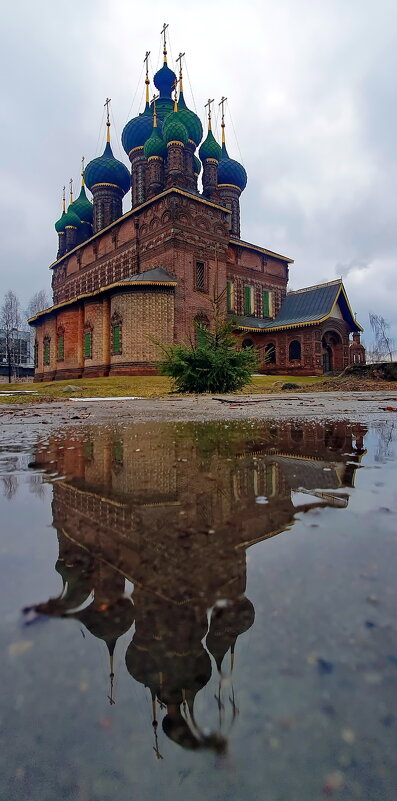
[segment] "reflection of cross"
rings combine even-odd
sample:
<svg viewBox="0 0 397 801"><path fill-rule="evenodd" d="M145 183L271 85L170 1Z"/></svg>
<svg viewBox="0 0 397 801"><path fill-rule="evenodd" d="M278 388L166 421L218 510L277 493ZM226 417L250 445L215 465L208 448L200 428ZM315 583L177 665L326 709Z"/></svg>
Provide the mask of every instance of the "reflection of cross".
<svg viewBox="0 0 397 801"><path fill-rule="evenodd" d="M110 98L106 98L104 105L107 109L107 125L110 125L109 112L109 105L111 101L111 99Z"/></svg>
<svg viewBox="0 0 397 801"><path fill-rule="evenodd" d="M207 103L205 104L205 108L209 107L208 108L208 122L209 130L211 130L211 105L214 101L214 99L208 99Z"/></svg>
<svg viewBox="0 0 397 801"><path fill-rule="evenodd" d="M62 202L63 212L65 212L65 203L66 199L65 194L66 188L64 184L63 189Z"/></svg>
<svg viewBox="0 0 397 801"><path fill-rule="evenodd" d="M74 202L73 201L73 180L71 177L69 182L70 190L70 203Z"/></svg>
<svg viewBox="0 0 397 801"><path fill-rule="evenodd" d="M85 158L86 157L82 156L81 163L81 174L84 175L84 168Z"/></svg>

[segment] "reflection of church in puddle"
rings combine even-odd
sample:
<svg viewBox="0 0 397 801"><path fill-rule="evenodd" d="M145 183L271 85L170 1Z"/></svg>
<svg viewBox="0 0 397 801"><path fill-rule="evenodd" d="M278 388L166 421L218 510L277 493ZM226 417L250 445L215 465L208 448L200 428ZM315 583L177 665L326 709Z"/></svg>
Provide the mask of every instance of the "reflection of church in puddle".
<svg viewBox="0 0 397 801"><path fill-rule="evenodd" d="M364 451L365 428L336 422L327 424L269 423L245 426L200 424L137 426L115 432L92 429L90 439L80 440L77 434L51 440L43 452L37 451L32 467L65 477L53 484L53 522L58 534L59 552L56 568L63 581L62 595L32 608L38 613L76 619L106 644L112 658L117 639L136 624L124 661L131 676L150 690L153 707L153 722L157 744L157 720L161 718L164 733L184 747L224 749L225 741L221 732L205 733L194 718L194 697L211 679L213 662L229 689L236 639L253 625L255 612L246 595L246 548L292 527L295 514L320 506L347 506L348 496L342 488L353 486L355 471ZM125 594L126 578L135 585L132 595ZM233 690L228 690L233 717L235 710Z"/></svg>

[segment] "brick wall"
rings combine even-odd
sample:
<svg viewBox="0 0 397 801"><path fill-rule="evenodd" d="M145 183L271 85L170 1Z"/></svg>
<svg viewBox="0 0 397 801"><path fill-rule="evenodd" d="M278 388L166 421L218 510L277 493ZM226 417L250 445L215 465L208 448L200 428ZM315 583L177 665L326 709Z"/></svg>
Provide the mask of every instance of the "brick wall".
<svg viewBox="0 0 397 801"><path fill-rule="evenodd" d="M150 292L146 290L113 294L111 300L111 316L118 313L122 322L122 354L111 354L112 373L116 373L114 367L130 364L134 365L145 363L151 364L158 361L160 357L156 340L164 344L169 344L173 342L174 321L174 301L173 292L164 287L164 291L158 290Z"/></svg>

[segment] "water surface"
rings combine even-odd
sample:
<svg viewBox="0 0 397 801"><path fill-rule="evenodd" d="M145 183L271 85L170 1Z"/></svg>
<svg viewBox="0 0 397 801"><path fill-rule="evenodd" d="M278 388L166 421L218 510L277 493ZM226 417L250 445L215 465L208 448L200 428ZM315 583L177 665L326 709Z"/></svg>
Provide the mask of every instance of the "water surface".
<svg viewBox="0 0 397 801"><path fill-rule="evenodd" d="M330 795L343 800L396 801L397 662L395 565L397 493L394 427L386 423L370 429L355 422L262 422L88 426L16 445L3 437L0 460L2 538L0 638L4 655L0 668L2 692L0 757L2 796L12 801L143 801L181 799L220 801L315 801Z"/></svg>

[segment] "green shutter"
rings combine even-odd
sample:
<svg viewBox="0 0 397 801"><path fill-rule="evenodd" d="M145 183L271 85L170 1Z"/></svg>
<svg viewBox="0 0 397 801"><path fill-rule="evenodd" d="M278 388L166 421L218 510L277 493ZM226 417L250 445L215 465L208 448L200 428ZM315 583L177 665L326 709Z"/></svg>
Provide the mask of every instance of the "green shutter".
<svg viewBox="0 0 397 801"><path fill-rule="evenodd" d="M263 292L263 317L269 317L270 315L269 295L269 291L265 290Z"/></svg>
<svg viewBox="0 0 397 801"><path fill-rule="evenodd" d="M84 335L84 354L86 358L90 358L91 357L92 345L92 336L91 332L86 332Z"/></svg>
<svg viewBox="0 0 397 801"><path fill-rule="evenodd" d="M58 360L62 360L64 357L64 337L63 335L59 335L58 340Z"/></svg>
<svg viewBox="0 0 397 801"><path fill-rule="evenodd" d="M230 281L227 281L227 311L231 312L232 308L232 286Z"/></svg>
<svg viewBox="0 0 397 801"><path fill-rule="evenodd" d="M246 315L250 315L251 313L251 287L249 286L245 286L244 289L244 314Z"/></svg>
<svg viewBox="0 0 397 801"><path fill-rule="evenodd" d="M202 325L204 324L199 323L197 326L196 332L197 340L197 346L200 347L204 347L206 343L207 340L206 335L206 328Z"/></svg>
<svg viewBox="0 0 397 801"><path fill-rule="evenodd" d="M121 326L117 325L113 327L113 354L117 354L121 353L121 332L120 327Z"/></svg>

